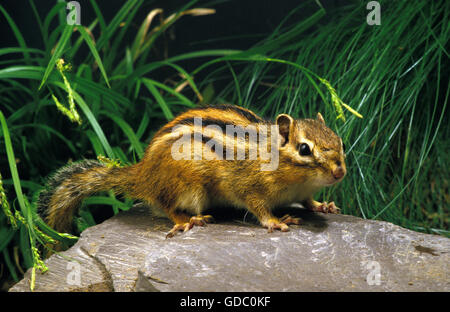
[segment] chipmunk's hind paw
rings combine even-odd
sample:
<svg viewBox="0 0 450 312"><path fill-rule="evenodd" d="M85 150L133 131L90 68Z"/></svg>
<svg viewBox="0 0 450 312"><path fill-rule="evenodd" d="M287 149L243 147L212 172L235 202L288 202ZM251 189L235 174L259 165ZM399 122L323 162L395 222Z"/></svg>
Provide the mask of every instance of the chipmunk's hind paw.
<svg viewBox="0 0 450 312"><path fill-rule="evenodd" d="M292 224L299 225L301 221L301 219L299 218L294 218L289 215L289 214L285 214L280 220L280 222L284 223L288 225Z"/></svg>
<svg viewBox="0 0 450 312"><path fill-rule="evenodd" d="M270 233L274 230L279 230L283 232L285 232L289 231L289 226L287 225L293 224L297 225L300 224L300 218L294 218L292 217L288 214L287 214L280 219L279 220L275 218L271 219L267 222L266 221L263 225L268 228L268 232Z"/></svg>
<svg viewBox="0 0 450 312"><path fill-rule="evenodd" d="M200 226L206 226L208 222L209 223L210 223L214 222L214 218L210 215L204 215L206 216L199 215L198 216L194 216L190 218L189 222L185 223L181 223L175 224L171 230L170 230L166 236L166 239L175 236L177 232L182 231L182 232L186 232L193 228L195 226L193 225Z"/></svg>
<svg viewBox="0 0 450 312"><path fill-rule="evenodd" d="M208 222L209 223L213 223L214 222L214 218L210 215L197 215L199 216L194 216L190 218L190 223L194 225L201 226L206 226Z"/></svg>
<svg viewBox="0 0 450 312"><path fill-rule="evenodd" d="M289 226L285 223L275 218L273 218L266 222L263 222L263 226L267 228L268 228L268 233L272 233L275 230L279 230L283 232L285 232L289 231Z"/></svg>
<svg viewBox="0 0 450 312"><path fill-rule="evenodd" d="M175 224L169 232L167 233L166 238L166 239L175 236L178 231L182 231L185 232L192 228L193 227L189 224L191 223L183 223L179 224Z"/></svg>

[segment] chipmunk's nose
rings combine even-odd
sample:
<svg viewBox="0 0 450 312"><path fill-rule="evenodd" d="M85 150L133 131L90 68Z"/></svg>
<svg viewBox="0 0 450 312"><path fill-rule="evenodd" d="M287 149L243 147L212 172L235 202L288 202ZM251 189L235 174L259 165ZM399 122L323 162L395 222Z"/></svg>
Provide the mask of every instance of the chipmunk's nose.
<svg viewBox="0 0 450 312"><path fill-rule="evenodd" d="M342 178L346 173L345 169L341 166L341 162L340 161L336 161L336 165L337 165L332 171L332 173L335 179L338 180Z"/></svg>

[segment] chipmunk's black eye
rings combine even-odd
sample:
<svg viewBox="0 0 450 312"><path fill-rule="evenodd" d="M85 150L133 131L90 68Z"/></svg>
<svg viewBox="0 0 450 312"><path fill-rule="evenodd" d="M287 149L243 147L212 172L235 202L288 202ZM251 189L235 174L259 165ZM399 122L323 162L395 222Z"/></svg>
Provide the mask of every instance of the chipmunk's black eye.
<svg viewBox="0 0 450 312"><path fill-rule="evenodd" d="M301 144L299 149L300 155L305 156L311 155L311 151L308 144L304 143L302 144Z"/></svg>

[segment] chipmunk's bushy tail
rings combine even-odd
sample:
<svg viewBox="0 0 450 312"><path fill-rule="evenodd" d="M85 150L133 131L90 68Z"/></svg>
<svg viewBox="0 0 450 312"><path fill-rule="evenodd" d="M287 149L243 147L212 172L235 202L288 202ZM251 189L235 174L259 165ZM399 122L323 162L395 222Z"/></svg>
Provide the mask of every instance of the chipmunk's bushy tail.
<svg viewBox="0 0 450 312"><path fill-rule="evenodd" d="M123 193L131 186L128 182L131 178L127 171L131 167L119 168L110 168L99 162L94 160L83 160L65 166L49 177L45 188L39 195L37 209L39 214L49 226L60 232L71 232L73 215L78 209L83 199L99 191L105 191L113 189L118 193Z"/></svg>

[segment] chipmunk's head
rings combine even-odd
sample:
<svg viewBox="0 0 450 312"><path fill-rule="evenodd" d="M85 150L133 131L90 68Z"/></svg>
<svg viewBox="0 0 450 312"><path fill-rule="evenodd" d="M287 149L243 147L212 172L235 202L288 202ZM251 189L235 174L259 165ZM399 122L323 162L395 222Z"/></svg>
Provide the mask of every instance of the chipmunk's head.
<svg viewBox="0 0 450 312"><path fill-rule="evenodd" d="M282 114L277 116L276 120L281 138L280 143L280 153L282 153L288 165L292 165L292 171L294 175L296 174L307 177L308 182L319 187L324 186L329 186L341 181L344 177L346 173L345 154L345 148L341 138L334 132L326 126L322 116L319 112L316 119L306 119L296 120L286 114Z"/></svg>

